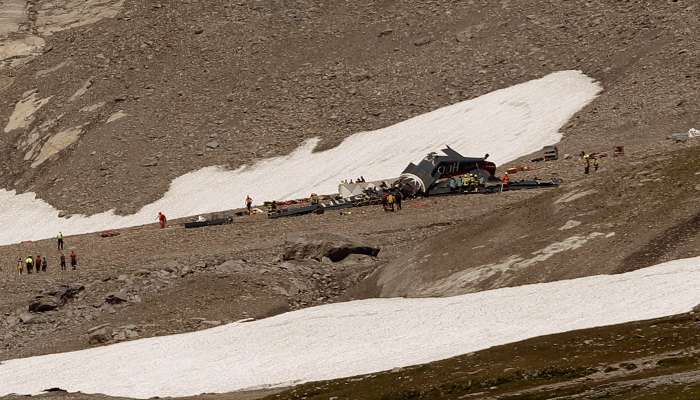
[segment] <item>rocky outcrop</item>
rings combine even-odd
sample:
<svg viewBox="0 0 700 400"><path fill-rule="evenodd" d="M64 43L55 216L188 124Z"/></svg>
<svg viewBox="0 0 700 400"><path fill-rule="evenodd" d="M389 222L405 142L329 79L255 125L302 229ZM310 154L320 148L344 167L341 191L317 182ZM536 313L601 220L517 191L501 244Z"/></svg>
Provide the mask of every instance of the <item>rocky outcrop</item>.
<svg viewBox="0 0 700 400"><path fill-rule="evenodd" d="M319 261L327 258L333 262L341 261L352 254L357 254L375 257L379 254L380 249L337 234L322 233L307 235L289 235L287 239L282 257L283 260L298 260L311 259Z"/></svg>
<svg viewBox="0 0 700 400"><path fill-rule="evenodd" d="M56 309L64 305L69 301L77 296L80 292L84 290L84 286L80 284L68 284L59 286L56 290L45 292L36 297L30 304L28 308L30 312L37 313L51 311Z"/></svg>

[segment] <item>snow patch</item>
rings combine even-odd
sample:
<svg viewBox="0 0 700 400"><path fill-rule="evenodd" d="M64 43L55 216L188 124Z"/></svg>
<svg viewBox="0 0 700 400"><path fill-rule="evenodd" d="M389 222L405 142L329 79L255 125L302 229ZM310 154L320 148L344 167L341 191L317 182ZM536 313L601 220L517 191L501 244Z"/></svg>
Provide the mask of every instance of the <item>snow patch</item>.
<svg viewBox="0 0 700 400"><path fill-rule="evenodd" d="M700 257L674 261L620 275L603 275L570 280L500 289L446 298L412 299L375 299L333 304L296 311L261 320L227 325L198 332L145 339L75 352L6 361L0 364L0 397L11 393L37 394L49 387L60 387L70 392L101 393L111 396L139 398L189 396L204 393L219 393L264 387L273 387L359 375L430 362L525 339L568 331L656 318L687 312L700 302Z"/></svg>
<svg viewBox="0 0 700 400"><path fill-rule="evenodd" d="M276 200L304 197L312 193L334 193L342 179L362 175L369 179L397 177L408 163L420 160L428 153L448 144L464 155L479 156L489 152L494 162L501 163L513 160L559 141L562 135L558 130L570 117L595 98L602 88L597 82L578 71L563 71L434 111L376 131L358 133L348 138L335 148L320 152L313 152L320 139L308 140L290 154L263 160L231 171L218 167L208 167L184 175L174 180L164 197L144 207L134 215L117 216L111 211L91 216L73 216L70 220L58 218L58 211L29 192L19 196L12 192L0 190L0 225L15 227L0 231L0 244L48 238L61 231L68 235L114 229L151 223L159 211L163 211L172 219L240 207L245 194L251 194L255 200Z"/></svg>

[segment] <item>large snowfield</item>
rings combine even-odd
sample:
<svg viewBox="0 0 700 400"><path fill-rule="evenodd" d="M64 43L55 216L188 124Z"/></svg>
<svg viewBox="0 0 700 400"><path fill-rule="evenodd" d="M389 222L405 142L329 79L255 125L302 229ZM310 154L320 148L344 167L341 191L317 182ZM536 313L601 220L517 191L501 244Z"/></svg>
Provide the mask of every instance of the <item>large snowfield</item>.
<svg viewBox="0 0 700 400"><path fill-rule="evenodd" d="M600 84L578 71L563 71L436 110L377 131L358 133L348 138L335 148L326 151L313 153L319 139L308 140L291 154L266 160L231 171L218 167L209 167L181 176L173 181L169 190L161 199L144 207L134 215L117 216L111 211L91 216L74 216L68 219L58 217L59 211L30 193L18 195L13 191L0 190L0 245L52 237L60 231L67 235L94 232L155 222L158 211L163 211L171 219L241 207L244 198L248 193L257 201L306 197L312 192L335 193L340 181L362 175L369 180L397 177L408 163L419 161L428 153L449 145L466 156L482 156L488 152L494 162L503 163L538 150L561 139L560 129L572 116L596 97L601 90Z"/></svg>
<svg viewBox="0 0 700 400"><path fill-rule="evenodd" d="M262 320L228 325L199 332L146 339L76 352L7 361L0 364L0 396L11 393L36 394L46 389L58 387L66 390L141 398L190 395L277 386L343 377L429 362L523 339L572 330L655 318L689 311L700 302L700 257L674 261L620 275L605 275L488 291L447 298L409 299L376 299L326 305L288 313Z"/></svg>

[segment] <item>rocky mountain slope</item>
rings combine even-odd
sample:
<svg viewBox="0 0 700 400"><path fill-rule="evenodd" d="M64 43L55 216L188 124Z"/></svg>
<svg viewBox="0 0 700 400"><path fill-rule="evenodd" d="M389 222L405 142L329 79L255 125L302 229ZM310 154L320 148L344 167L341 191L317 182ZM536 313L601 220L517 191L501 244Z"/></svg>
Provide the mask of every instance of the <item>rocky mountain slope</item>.
<svg viewBox="0 0 700 400"><path fill-rule="evenodd" d="M601 170L585 177L583 167L579 160L559 160L540 167L529 175L563 173L572 181L559 189L546 192L495 212L456 226L417 245L408 253L376 271L364 284L371 296L446 296L503 287L601 274L619 273L674 259L695 256L700 238L700 215L697 204L700 193L700 146L679 149L671 152L648 151L617 158L609 157L601 159Z"/></svg>
<svg viewBox="0 0 700 400"><path fill-rule="evenodd" d="M536 4L523 1L432 1L416 4L401 2L273 2L176 1L150 4L131 0L104 2L30 1L24 17L20 0L5 0L1 19L4 50L24 40L46 42L3 62L0 103L0 148L6 156L1 163L0 188L34 191L61 210L89 213L115 208L120 212L132 212L161 195L174 177L208 165L236 166L293 150L304 138L322 136L324 149L354 132L382 127L430 110L563 69L579 69L604 83L605 93L566 127L565 152L609 144L645 145L692 126L698 105L692 99L698 88L698 32L691 29L700 11L692 1L611 3L603 0Z"/></svg>
<svg viewBox="0 0 700 400"><path fill-rule="evenodd" d="M443 296L507 286L617 272L696 254L699 237L700 153L696 144L675 144L665 137L699 124L700 52L697 24L700 8L691 0L661 2L588 0L527 2L518 0L335 2L309 1L140 1L0 0L0 189L31 191L67 212L91 213L114 208L126 214L159 197L176 176L209 165L237 166L293 150L305 138L321 136L323 150L355 132L382 127L449 104L563 69L579 69L602 82L605 92L564 127L561 155L590 151L610 152L613 145L625 145L626 157L601 159L601 170L586 177L576 156L545 164L516 160L534 170L513 177L561 177L564 185L554 190L422 199L407 202L402 213L388 214L375 207L289 219L237 218L234 224L197 230L174 227L162 231L150 226L120 231L117 237L86 235L67 238L69 247L78 249L81 266L77 272L59 273L53 240L0 246L0 360L72 350L146 337L198 330L248 317L257 318L324 303L379 296ZM417 368L300 387L277 398L496 398L507 399L588 398L602 394L621 399L697 398L697 313L664 319L535 339ZM338 231L381 248L378 258L355 256L338 263L314 259L283 260L287 234ZM20 278L14 274L14 259L29 254L51 255L49 273ZM219 396L234 399L267 396L262 392ZM54 309L29 313L37 301ZM47 398L95 398L58 393Z"/></svg>

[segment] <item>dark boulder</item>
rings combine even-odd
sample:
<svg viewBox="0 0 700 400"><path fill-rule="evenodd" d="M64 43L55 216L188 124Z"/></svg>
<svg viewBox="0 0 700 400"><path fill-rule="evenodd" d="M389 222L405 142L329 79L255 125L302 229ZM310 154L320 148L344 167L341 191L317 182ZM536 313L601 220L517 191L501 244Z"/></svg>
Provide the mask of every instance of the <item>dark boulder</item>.
<svg viewBox="0 0 700 400"><path fill-rule="evenodd" d="M51 296L38 296L29 304L29 311L35 313L51 311L57 309L60 305L58 298Z"/></svg>
<svg viewBox="0 0 700 400"><path fill-rule="evenodd" d="M311 259L319 261L326 257L333 262L337 262L341 261L352 254L357 254L376 257L381 249L337 234L323 233L316 234L300 235L291 235L287 237L284 252L282 256L282 260L298 260Z"/></svg>
<svg viewBox="0 0 700 400"><path fill-rule="evenodd" d="M45 312L54 310L64 305L69 301L76 297L80 292L84 290L84 286L79 284L65 284L59 286L57 289L45 292L34 299L29 306L29 311L37 313L40 312Z"/></svg>

